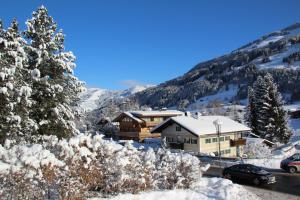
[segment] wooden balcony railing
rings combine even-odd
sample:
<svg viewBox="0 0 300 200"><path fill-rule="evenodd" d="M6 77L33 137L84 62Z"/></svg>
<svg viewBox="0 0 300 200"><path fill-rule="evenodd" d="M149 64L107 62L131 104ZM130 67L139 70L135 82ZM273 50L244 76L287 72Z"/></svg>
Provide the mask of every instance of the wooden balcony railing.
<svg viewBox="0 0 300 200"><path fill-rule="evenodd" d="M239 139L231 140L230 141L230 146L232 147L245 145L246 143L246 139L240 138Z"/></svg>
<svg viewBox="0 0 300 200"><path fill-rule="evenodd" d="M155 121L151 121L153 122L146 122L146 127L153 127L159 124L161 122Z"/></svg>

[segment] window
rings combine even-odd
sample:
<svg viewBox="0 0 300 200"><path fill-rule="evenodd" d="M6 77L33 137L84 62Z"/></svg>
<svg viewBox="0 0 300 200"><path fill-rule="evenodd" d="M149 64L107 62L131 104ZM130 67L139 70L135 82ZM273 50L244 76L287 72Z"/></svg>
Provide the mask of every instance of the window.
<svg viewBox="0 0 300 200"><path fill-rule="evenodd" d="M150 118L144 118L142 119L146 122L149 122L150 120Z"/></svg>
<svg viewBox="0 0 300 200"><path fill-rule="evenodd" d="M229 141L230 140L230 136L225 136L225 141Z"/></svg>
<svg viewBox="0 0 300 200"><path fill-rule="evenodd" d="M184 141L184 143L190 143L190 139L189 138L185 138Z"/></svg>
<svg viewBox="0 0 300 200"><path fill-rule="evenodd" d="M221 155L224 155L225 153L224 149L223 151L222 149L220 152Z"/></svg>
<svg viewBox="0 0 300 200"><path fill-rule="evenodd" d="M133 121L129 118L125 117L122 121L126 122L130 122Z"/></svg>
<svg viewBox="0 0 300 200"><path fill-rule="evenodd" d="M212 142L214 143L218 142L218 139L216 138L212 138Z"/></svg>
<svg viewBox="0 0 300 200"><path fill-rule="evenodd" d="M191 144L197 144L197 139L191 139Z"/></svg>
<svg viewBox="0 0 300 200"><path fill-rule="evenodd" d="M238 171L244 172L248 172L249 170L247 166L248 165L239 165L238 167Z"/></svg>
<svg viewBox="0 0 300 200"><path fill-rule="evenodd" d="M296 154L292 156L292 160L295 161L300 161L300 154Z"/></svg>
<svg viewBox="0 0 300 200"><path fill-rule="evenodd" d="M154 120L153 116L152 118L151 116L150 121L153 122Z"/></svg>
<svg viewBox="0 0 300 200"><path fill-rule="evenodd" d="M224 141L224 137L221 137L219 138L221 143L222 142Z"/></svg>
<svg viewBox="0 0 300 200"><path fill-rule="evenodd" d="M166 137L166 141L169 142L173 142L173 138L170 137Z"/></svg>
<svg viewBox="0 0 300 200"><path fill-rule="evenodd" d="M205 138L205 143L208 144L206 143L211 143L211 138L207 138L206 140Z"/></svg>
<svg viewBox="0 0 300 200"><path fill-rule="evenodd" d="M232 150L228 149L226 151L225 149L225 154L230 154L232 152L230 151Z"/></svg>
<svg viewBox="0 0 300 200"><path fill-rule="evenodd" d="M161 117L155 117L154 120L155 122L159 122L163 120L162 119Z"/></svg>
<svg viewBox="0 0 300 200"><path fill-rule="evenodd" d="M176 131L181 131L181 126L176 126Z"/></svg>

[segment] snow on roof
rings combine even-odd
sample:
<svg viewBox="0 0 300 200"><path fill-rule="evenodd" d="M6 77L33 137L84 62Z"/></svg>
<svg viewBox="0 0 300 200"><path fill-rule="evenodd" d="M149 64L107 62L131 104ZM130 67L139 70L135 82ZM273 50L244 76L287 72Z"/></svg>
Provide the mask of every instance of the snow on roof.
<svg viewBox="0 0 300 200"><path fill-rule="evenodd" d="M152 132L156 132L160 130L161 128L164 129L164 125L172 121L180 125L194 134L199 136L201 135L212 134L216 134L217 132L214 123L215 120L220 120L218 121L222 122L221 129L221 133L228 133L233 132L248 131L251 129L250 128L240 123L234 121L227 117L221 116L199 116L197 119L193 117L183 116L178 116L176 117L172 117L160 124L155 127L150 131Z"/></svg>
<svg viewBox="0 0 300 200"><path fill-rule="evenodd" d="M130 113L132 112L124 112L124 114L136 121L140 123L144 122L140 119L136 117L132 114Z"/></svg>
<svg viewBox="0 0 300 200"><path fill-rule="evenodd" d="M139 116L144 116L142 117L151 116L172 116L183 115L184 113L180 111L174 110L160 110L162 111L158 110L160 111L129 111L132 115Z"/></svg>
<svg viewBox="0 0 300 200"><path fill-rule="evenodd" d="M274 145L275 143L271 141L260 137L260 136L250 132L245 138L246 138L247 142L248 144L248 142L259 143L266 143L270 145Z"/></svg>
<svg viewBox="0 0 300 200"><path fill-rule="evenodd" d="M260 144L266 141L265 139L260 138L246 137L246 142L249 143L253 143Z"/></svg>
<svg viewBox="0 0 300 200"><path fill-rule="evenodd" d="M121 116L125 114L126 115L139 123L142 123L143 121L143 120L139 118L144 117L155 117L166 116L170 117L182 115L185 113L175 110L163 110L161 111L130 111L124 112L114 119L113 122L117 122L120 118Z"/></svg>

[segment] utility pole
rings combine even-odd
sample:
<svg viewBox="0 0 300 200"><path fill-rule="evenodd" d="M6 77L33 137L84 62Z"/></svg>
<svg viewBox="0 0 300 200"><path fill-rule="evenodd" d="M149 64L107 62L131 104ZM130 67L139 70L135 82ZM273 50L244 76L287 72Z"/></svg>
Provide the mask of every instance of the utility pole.
<svg viewBox="0 0 300 200"><path fill-rule="evenodd" d="M221 130L222 122L218 119L213 122L216 128L216 130L218 138L218 153L220 165L221 165L221 147L220 138Z"/></svg>

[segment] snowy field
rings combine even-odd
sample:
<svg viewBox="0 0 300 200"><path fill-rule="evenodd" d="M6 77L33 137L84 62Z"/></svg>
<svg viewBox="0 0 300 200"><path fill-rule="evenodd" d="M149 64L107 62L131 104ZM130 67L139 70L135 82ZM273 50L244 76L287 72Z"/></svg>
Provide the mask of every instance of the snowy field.
<svg viewBox="0 0 300 200"><path fill-rule="evenodd" d="M113 200L170 200L174 199L179 200L237 200L243 199L246 200L256 200L260 199L258 196L251 192L250 192L242 186L237 184L233 184L230 180L219 178L202 178L199 182L194 185L191 189L181 190L182 189L166 190L156 191L144 192L137 194L122 194L108 199ZM103 200L108 198L92 198L89 200Z"/></svg>

